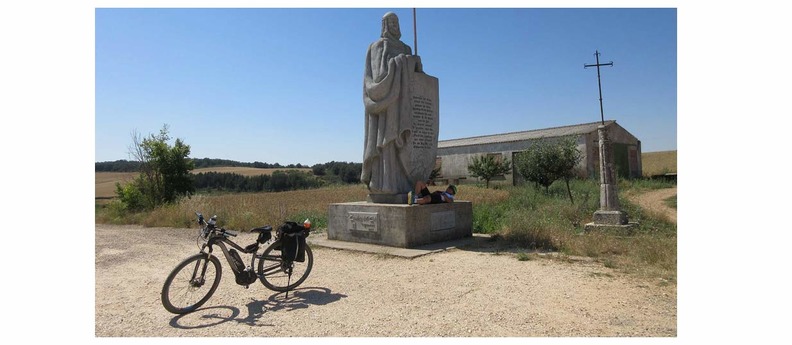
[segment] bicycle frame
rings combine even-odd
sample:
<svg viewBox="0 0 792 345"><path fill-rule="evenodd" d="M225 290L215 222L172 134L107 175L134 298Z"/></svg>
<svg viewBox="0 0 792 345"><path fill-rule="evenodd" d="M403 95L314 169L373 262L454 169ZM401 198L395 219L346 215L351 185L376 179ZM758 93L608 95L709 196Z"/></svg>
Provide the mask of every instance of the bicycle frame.
<svg viewBox="0 0 792 345"><path fill-rule="evenodd" d="M259 249L258 242L253 252L249 252L244 248L229 239L222 233L220 235L216 234L210 237L202 247L201 252L208 247L208 253L209 255L213 254L213 246L217 245L223 253L225 258L234 272L239 273L232 257L226 245L229 245L240 252L247 254L253 254L249 267L255 267L255 261L257 257L260 258L261 256L254 253Z"/></svg>
<svg viewBox="0 0 792 345"><path fill-rule="evenodd" d="M226 231L222 231L218 234L215 230L209 233L212 234L203 245L200 251L202 252L208 247L208 255L213 255L213 248L215 245L219 247L223 253L223 255L234 273L240 273L237 269L233 259L227 246L228 245L245 254L252 254L249 267L252 269L256 267L256 260L266 259L274 261L280 260L280 255L265 255L256 253L262 246L257 242L255 243L255 249L252 248L253 243L247 247L251 249L243 248L225 236L237 236L231 234ZM260 274L265 274L273 270L281 269L279 266L272 266L265 272L257 272ZM280 240L280 238L275 238L271 241L276 242Z"/></svg>

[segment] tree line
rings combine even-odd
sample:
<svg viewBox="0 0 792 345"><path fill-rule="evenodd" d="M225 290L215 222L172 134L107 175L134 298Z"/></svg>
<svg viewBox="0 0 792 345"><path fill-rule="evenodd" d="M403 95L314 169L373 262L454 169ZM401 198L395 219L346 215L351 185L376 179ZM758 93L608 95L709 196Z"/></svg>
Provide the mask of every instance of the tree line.
<svg viewBox="0 0 792 345"><path fill-rule="evenodd" d="M269 163L255 161L251 163L241 162L223 159L217 159L203 158L201 159L193 159L196 169L202 168L221 167L248 167L266 169L278 169L282 168L287 169L295 169L308 168L308 166L300 164L301 163L295 164L283 165L276 163L271 164Z"/></svg>
<svg viewBox="0 0 792 345"><path fill-rule="evenodd" d="M303 189L317 188L330 184L339 184L343 183L350 184L360 183L360 177L362 169L362 163L342 162L331 162L311 166L311 173L297 170L277 170L270 175L246 176L235 173L206 172L193 175L193 185L197 191L207 191L212 190L236 192L273 192Z"/></svg>
<svg viewBox="0 0 792 345"><path fill-rule="evenodd" d="M269 175L245 176L235 173L226 173L210 172L193 174L193 185L197 191L210 191L214 190L218 191L241 192L275 192L304 189L318 188L326 183L310 173L297 170L288 170L284 171L278 170Z"/></svg>
<svg viewBox="0 0 792 345"><path fill-rule="evenodd" d="M266 169L298 169L309 168L307 165L297 164L282 165L278 163L269 163L256 161L251 163L224 159L205 158L197 159L192 159L194 168L231 167L248 167ZM140 161L117 160L113 161L95 162L95 172L140 172L142 164Z"/></svg>
<svg viewBox="0 0 792 345"><path fill-rule="evenodd" d="M139 172L141 169L141 162L137 161L118 160L114 161L96 162L95 165L95 172Z"/></svg>
<svg viewBox="0 0 792 345"><path fill-rule="evenodd" d="M342 162L331 161L323 164L316 164L311 167L313 174L322 178L328 182L333 183L360 183L360 178L362 171L362 163Z"/></svg>

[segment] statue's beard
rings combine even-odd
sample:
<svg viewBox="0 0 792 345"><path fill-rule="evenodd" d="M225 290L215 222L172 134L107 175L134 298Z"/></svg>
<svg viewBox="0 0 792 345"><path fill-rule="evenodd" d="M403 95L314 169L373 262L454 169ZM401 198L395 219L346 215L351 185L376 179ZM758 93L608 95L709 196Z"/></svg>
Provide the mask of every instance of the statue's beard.
<svg viewBox="0 0 792 345"><path fill-rule="evenodd" d="M385 35L385 37L394 39L398 40L399 38L400 40L401 34L399 30L391 31L393 30L388 30Z"/></svg>

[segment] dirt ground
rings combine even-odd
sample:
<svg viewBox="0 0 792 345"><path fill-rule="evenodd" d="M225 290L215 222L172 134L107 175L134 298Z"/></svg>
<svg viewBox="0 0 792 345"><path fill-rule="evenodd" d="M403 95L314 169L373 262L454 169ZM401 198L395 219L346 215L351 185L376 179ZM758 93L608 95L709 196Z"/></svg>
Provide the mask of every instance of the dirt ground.
<svg viewBox="0 0 792 345"><path fill-rule="evenodd" d="M160 300L160 292L166 276L181 260L198 251L196 244L197 229L152 228L96 224L95 229L95 336L100 337L677 337L677 286L659 279L641 279L621 273L589 260L556 260L540 257L521 262L515 254L486 243L409 259L314 247L315 265L306 282L288 295L268 290L258 281L247 289L235 284L232 273L223 259L223 278L217 291L202 308L191 314L175 315L165 311ZM252 243L256 236L242 232L236 239L243 245Z"/></svg>
<svg viewBox="0 0 792 345"><path fill-rule="evenodd" d="M661 189L641 194L640 195L628 196L631 200L635 202L651 214L662 216L676 224L677 222L677 210L666 205L664 200L673 196L677 195L677 187Z"/></svg>

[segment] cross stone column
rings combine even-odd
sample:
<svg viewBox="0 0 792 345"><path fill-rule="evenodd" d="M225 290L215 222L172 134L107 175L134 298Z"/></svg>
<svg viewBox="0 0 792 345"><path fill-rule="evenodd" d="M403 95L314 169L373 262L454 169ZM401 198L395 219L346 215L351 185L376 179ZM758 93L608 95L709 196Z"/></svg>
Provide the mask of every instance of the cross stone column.
<svg viewBox="0 0 792 345"><path fill-rule="evenodd" d="M613 155L607 129L604 125L598 126L599 147L600 177L600 209L594 213L594 224L619 225L623 225L628 223L626 214L620 210L617 188L617 182L615 178L615 171L613 161Z"/></svg>

